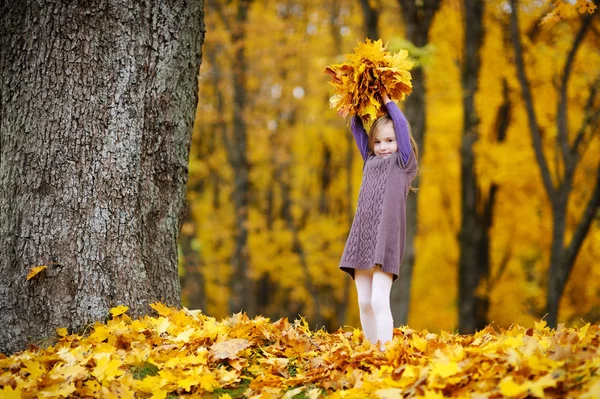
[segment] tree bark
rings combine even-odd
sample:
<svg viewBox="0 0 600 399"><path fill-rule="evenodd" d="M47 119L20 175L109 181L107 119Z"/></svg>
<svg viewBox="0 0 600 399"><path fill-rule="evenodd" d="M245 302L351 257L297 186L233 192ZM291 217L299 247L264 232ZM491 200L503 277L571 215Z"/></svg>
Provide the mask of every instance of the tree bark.
<svg viewBox="0 0 600 399"><path fill-rule="evenodd" d="M463 60L462 67L463 111L463 130L461 150L461 226L459 238L460 251L459 268L459 326L461 333L472 333L476 330L484 328L487 323L486 316L487 312L485 298L478 297L476 290L480 283L487 280L489 272L489 254L487 250L488 242L485 218L478 206L481 202L481 189L478 184L475 169L475 158L473 147L478 138L479 118L476 111L474 101L478 86L480 63L480 50L483 41L484 31L482 26L484 10L484 3L478 0L466 0L464 4L465 15L464 22L465 27Z"/></svg>
<svg viewBox="0 0 600 399"><path fill-rule="evenodd" d="M408 324L411 287L415 256L414 240L417 234L418 218L418 193L410 192L407 204L406 237L405 255L401 265L398 282L392 286L391 300L394 323L395 327ZM406 31L406 36L416 47L423 47L429 42L429 33L434 17L440 6L440 0L429 0L418 2L411 0L398 0L402 10L402 15ZM410 121L412 133L419 149L420 158L424 153L424 142L426 130L426 76L422 67L418 65L411 71L413 86L413 91L406 101L404 111L408 121ZM419 176L413 180L413 187L419 187Z"/></svg>
<svg viewBox="0 0 600 399"><path fill-rule="evenodd" d="M160 301L171 306L180 306L180 289L177 268L177 238L183 212L191 129L197 98L197 79L203 39L203 2L134 3L112 0L93 6L85 2L37 1L2 2L0 10L0 254L0 325L0 352L22 350L28 341L52 335L57 327L67 327L73 332L92 322L106 318L111 307L120 304L128 305L133 316L147 312L149 303ZM37 265L50 266L28 282L28 270Z"/></svg>

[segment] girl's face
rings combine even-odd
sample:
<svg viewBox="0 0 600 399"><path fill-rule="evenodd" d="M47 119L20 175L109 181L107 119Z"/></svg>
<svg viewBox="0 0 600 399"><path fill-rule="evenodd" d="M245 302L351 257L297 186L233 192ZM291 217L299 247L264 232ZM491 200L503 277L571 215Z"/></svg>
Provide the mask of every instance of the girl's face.
<svg viewBox="0 0 600 399"><path fill-rule="evenodd" d="M396 138L395 131L392 123L386 123L378 127L375 133L373 144L373 150L376 156L384 158L389 157L393 153L398 151L398 144Z"/></svg>

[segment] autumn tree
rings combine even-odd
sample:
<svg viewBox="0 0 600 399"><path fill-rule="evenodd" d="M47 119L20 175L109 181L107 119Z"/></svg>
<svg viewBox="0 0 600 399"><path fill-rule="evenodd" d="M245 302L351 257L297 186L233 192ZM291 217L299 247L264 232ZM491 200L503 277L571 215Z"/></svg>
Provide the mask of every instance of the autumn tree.
<svg viewBox="0 0 600 399"><path fill-rule="evenodd" d="M591 30L594 14L589 14L582 18L574 36L556 83L557 100L554 126L545 128L540 122L540 117L534 103L534 95L530 77L526 69L526 48L521 38L519 23L520 6L518 0L511 0L511 24L510 29L518 78L527 116L528 127L544 189L551 206L552 232L546 299L546 309L549 325L557 326L559 303L579 252L593 223L600 205L600 160L597 153L595 159L596 167L591 169L587 181L588 187L585 205L572 230L568 229L569 204L572 200L576 175L583 162L589 143L597 137L600 117L597 95L600 79L600 74L592 77L591 84L584 88L584 117L576 123L569 119L569 106L572 100L569 94L569 83L576 68L576 57L584 42L587 33ZM553 140L547 138L549 128L556 132Z"/></svg>
<svg viewBox="0 0 600 399"><path fill-rule="evenodd" d="M400 269L399 280L393 285L391 295L392 309L395 326L407 324L411 294L411 287L415 257L415 238L417 234L418 220L418 191L409 193L410 198L407 203L406 238L406 251ZM429 42L429 32L435 16L440 6L441 0L427 0L418 2L411 0L398 0L401 7L406 39L418 49L423 49ZM407 119L410 123L413 136L419 149L419 154L422 159L425 148L424 144L427 130L426 122L427 108L426 73L422 62L418 62L411 71L413 88L411 95L405 100L404 109ZM412 182L416 188L419 184L419 177L418 174Z"/></svg>
<svg viewBox="0 0 600 399"><path fill-rule="evenodd" d="M233 90L233 96L231 103L232 127L223 132L222 138L227 154L227 158L234 172L234 186L231 200L234 206L235 220L235 248L231 258L233 269L231 280L231 294L229 308L232 312L243 310L252 315L256 314L256 303L253 282L249 274L250 269L248 247L248 218L250 194L250 181L251 165L248 159L248 132L247 119L248 93L247 87L248 69L246 51L246 30L252 0L242 0L225 5L213 0L208 3L211 10L217 14L228 33L233 47L231 63L231 75Z"/></svg>
<svg viewBox="0 0 600 399"><path fill-rule="evenodd" d="M464 41L461 77L463 96L463 129L461 149L461 226L459 235L460 247L459 270L459 324L461 332L471 333L486 326L486 306L484 299L474 294L481 281L485 281L489 272L489 260L486 243L488 233L479 206L481 199L481 190L478 184L475 166L475 156L473 148L479 134L478 130L479 120L478 114L475 108L475 95L478 88L480 64L480 49L482 45L484 32L483 27L484 2L476 0L465 0L464 5Z"/></svg>
<svg viewBox="0 0 600 399"><path fill-rule="evenodd" d="M177 236L183 212L191 127L197 100L197 79L203 39L203 1L163 2L151 5L113 0L99 4L52 1L1 2L0 11L0 254L0 324L0 352L18 351L30 340L52 335L58 326L78 331L94 321L105 319L111 306L125 304L137 315L149 310L147 305L157 300L176 307L181 303L177 261ZM27 276L33 266L48 266L28 281Z"/></svg>

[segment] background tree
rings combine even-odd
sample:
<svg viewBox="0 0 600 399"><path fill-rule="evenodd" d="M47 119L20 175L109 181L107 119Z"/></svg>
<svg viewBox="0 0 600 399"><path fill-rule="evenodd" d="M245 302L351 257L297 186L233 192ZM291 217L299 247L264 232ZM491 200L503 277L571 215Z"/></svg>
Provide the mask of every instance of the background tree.
<svg viewBox="0 0 600 399"><path fill-rule="evenodd" d="M231 108L233 125L230 130L223 126L222 137L227 153L228 160L234 170L234 189L232 194L235 216L235 249L231 259L233 266L233 272L231 276L230 312L237 312L243 310L252 316L256 315L256 304L253 280L250 278L248 244L248 218L250 195L250 181L251 165L248 158L248 128L247 117L248 97L247 82L248 78L246 48L245 43L247 39L246 30L252 0L240 0L223 6L219 1L209 1L209 6L221 18L223 25L230 34L230 44L233 49L231 57L233 97L231 101Z"/></svg>
<svg viewBox="0 0 600 399"><path fill-rule="evenodd" d="M526 72L524 51L519 26L519 3L515 0L511 0L511 33L519 82L526 109L528 125L532 140L537 164L542 178L544 189L551 206L552 228L549 270L546 297L546 308L549 326L557 326L559 303L580 250L597 213L600 202L600 158L596 155L596 168L590 170L589 189L583 210L572 231L568 232L567 227L568 209L575 183L577 168L581 165L590 141L597 137L600 118L600 107L596 97L600 81L600 73L593 77L585 95L584 116L577 124L570 121L568 116L569 104L571 100L568 92L571 75L576 72L575 59L587 33L590 29L595 14L589 14L582 18L557 79L557 90L555 126L556 135L550 146L544 134L545 127L540 124L533 98L531 84ZM549 159L554 159L552 167ZM547 155L546 149L551 155Z"/></svg>
<svg viewBox="0 0 600 399"><path fill-rule="evenodd" d="M484 298L476 295L476 290L481 281L486 281L489 271L487 231L481 208L481 189L476 175L474 145L478 139L479 117L475 105L475 96L479 87L480 53L484 37L483 21L484 13L484 2L476 0L465 0L464 5L464 42L461 75L463 106L463 130L461 148L461 224L459 236L460 249L459 268L459 328L462 333L472 333L477 329L483 329L486 324L487 305Z"/></svg>
<svg viewBox="0 0 600 399"><path fill-rule="evenodd" d="M203 2L168 2L152 6L114 0L94 6L84 2L34 1L2 2L0 10L0 63L1 79L0 132L0 272L3 276L0 282L0 351L11 352L22 348L28 340L53 335L57 326L76 330L106 317L111 306L125 304L135 316L148 310L147 304L158 301L174 306L180 305L180 288L177 269L177 238L183 210L191 128L197 97L197 79L203 39ZM28 270L40 264L49 268L27 281Z"/></svg>
<svg viewBox="0 0 600 399"><path fill-rule="evenodd" d="M233 255L236 234L234 205L232 199L235 175L222 140L222 131L233 132L233 52L242 44L245 50L247 103L243 117L247 125L247 157L250 165L248 215L248 271L259 313L270 318L303 316L314 326L319 319L330 331L345 325L359 326L353 281L338 271L339 261L355 210L363 163L357 152L347 123L327 107L332 92L323 66L344 61L344 56L365 39L364 18L359 0L329 0L325 5L319 0L287 0L275 2L253 0L246 23L246 40L234 44L218 13L207 13L208 31L200 80L201 102L198 107L190 166L190 225L184 228L194 239L180 242L182 248L196 253L186 258L198 264L182 267L186 286L198 269L203 279L204 313L218 317L228 316ZM474 294L488 300L487 318L503 328L515 323L527 325L543 317L551 240L551 209L538 171L529 134L522 127L528 125L514 65L514 51L507 33L511 15L505 1L485 1L485 40L481 41L478 86L472 101L478 117L478 140L473 144L474 168L480 193L478 207L489 235L489 278L481 279ZM420 59L428 79L416 80L424 84L427 134L421 147L417 234L414 239L414 271L410 287L411 302L407 320L411 328L448 329L458 328L459 272L461 209L460 176L464 110L461 70L464 59L464 13L461 1L441 1L428 30L428 45L411 49ZM543 124L554 118L556 103L552 95L556 60L563 64L579 25L579 19L567 18L551 27L539 24L550 8L530 0L520 14L524 22L523 41L535 40L540 46L528 46L525 58L536 95L536 110ZM572 323L599 319L600 269L594 267L600 255L600 229L595 221L582 245L561 302L561 321ZM570 86L584 88L585 96L570 94L569 120L583 121L588 90L595 76L593 68L583 67L600 63L597 35L587 33L575 60ZM584 144L587 150L576 173L567 218L568 232L581 218L584 203L590 197L589 177L595 169L600 142L588 129ZM409 23L398 17L410 14L399 2L378 2L378 34L394 50L408 47ZM239 2L231 1L227 10L233 21ZM403 108L407 114L417 94L417 86ZM422 114L410 118L415 134Z"/></svg>
<svg viewBox="0 0 600 399"><path fill-rule="evenodd" d="M392 286L391 300L394 322L395 326L407 324L408 320L413 271L415 260L415 238L417 234L418 220L418 191L409 193L410 198L407 203L406 238L406 249L400 270L399 280ZM435 16L441 4L441 0L427 0L418 2L410 0L399 0L406 39L422 53L429 43L429 32ZM412 133L419 149L419 155L422 160L425 153L425 140L427 129L426 121L427 113L426 70L421 60L411 71L413 87L413 91L404 104L404 111L411 126ZM413 185L418 188L420 179L418 175L413 181ZM418 59L412 51L411 56Z"/></svg>

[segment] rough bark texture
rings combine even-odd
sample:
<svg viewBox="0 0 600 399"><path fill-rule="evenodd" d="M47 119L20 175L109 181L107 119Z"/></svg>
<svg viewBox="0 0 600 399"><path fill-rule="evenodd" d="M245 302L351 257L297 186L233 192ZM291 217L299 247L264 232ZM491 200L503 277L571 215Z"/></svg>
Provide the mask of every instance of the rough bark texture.
<svg viewBox="0 0 600 399"><path fill-rule="evenodd" d="M408 324L408 319L412 277L415 259L414 239L417 233L418 219L418 193L410 192L407 204L406 237L406 250L400 270L399 280L392 287L391 299L393 319L395 327ZM406 31L406 38L418 47L423 47L429 42L429 33L434 17L438 10L441 2L440 0L428 0L417 2L413 0L398 0L402 10L402 15ZM404 111L411 126L412 133L419 149L419 154L422 159L424 152L424 144L426 129L426 76L421 66L417 66L412 71L413 93L406 99ZM418 187L419 179L418 175L413 181L413 187Z"/></svg>
<svg viewBox="0 0 600 399"><path fill-rule="evenodd" d="M486 301L475 294L477 288L481 281L487 280L489 272L489 256L487 250L487 231L483 212L478 209L481 194L475 171L475 159L473 147L478 137L478 131L479 119L475 108L474 101L478 86L480 63L480 50L484 35L482 23L484 8L483 2L476 0L466 0L464 4L465 14L465 33L462 72L463 106L463 131L461 151L461 226L459 240L460 248L459 271L459 326L461 333L472 333L477 329L481 329L487 324L486 315Z"/></svg>
<svg viewBox="0 0 600 399"><path fill-rule="evenodd" d="M183 209L192 119L197 101L197 79L203 36L203 1L131 2L111 0L90 4L86 2L36 1L2 2L0 8L0 259L0 352L12 352L23 348L27 341L53 335L57 326L77 330L94 321L106 318L111 307L120 303L129 306L134 316L148 311L148 304L158 300L177 307L181 302L177 268L177 236ZM49 265L46 270L27 282L28 269L40 265Z"/></svg>

